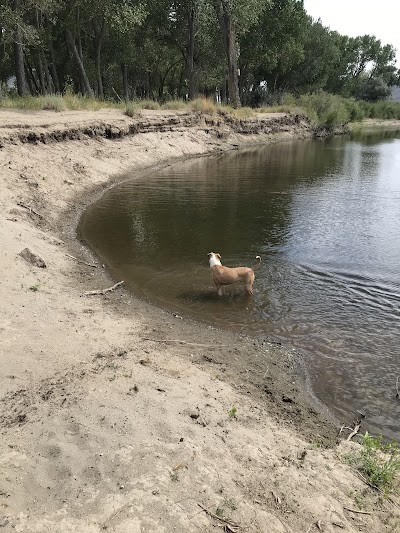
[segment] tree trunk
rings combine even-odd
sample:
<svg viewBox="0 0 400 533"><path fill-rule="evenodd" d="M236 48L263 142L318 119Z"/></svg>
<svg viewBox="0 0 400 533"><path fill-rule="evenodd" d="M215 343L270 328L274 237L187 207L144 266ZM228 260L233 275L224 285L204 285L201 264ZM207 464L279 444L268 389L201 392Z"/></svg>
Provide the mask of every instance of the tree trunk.
<svg viewBox="0 0 400 533"><path fill-rule="evenodd" d="M66 35L72 54L77 65L80 77L80 80L84 90L84 93L91 97L95 97L89 81L84 65L77 48L75 42L73 34L70 30L66 30Z"/></svg>
<svg viewBox="0 0 400 533"><path fill-rule="evenodd" d="M28 85L30 89L30 94L34 95L35 94L39 94L40 90L37 82L33 72L32 66L30 65L28 60L26 56L24 56L24 64L26 67L27 79Z"/></svg>
<svg viewBox="0 0 400 533"><path fill-rule="evenodd" d="M128 102L129 100L129 92L128 77L127 66L124 62L121 65L122 76L123 86L123 96L125 101Z"/></svg>
<svg viewBox="0 0 400 533"><path fill-rule="evenodd" d="M188 46L188 70L187 74L188 78L188 96L189 100L194 99L196 94L195 81L194 62L195 40L195 30L196 12L194 7L190 10L189 14L188 27L189 25Z"/></svg>
<svg viewBox="0 0 400 533"><path fill-rule="evenodd" d="M238 82L238 58L236 36L236 28L229 13L229 9L226 0L216 0L215 3L222 33L223 35L228 65L228 83L229 99L232 106L236 108L241 106Z"/></svg>
<svg viewBox="0 0 400 533"><path fill-rule="evenodd" d="M39 50L37 55L38 59L38 73L40 86L40 90L41 94L45 94L46 92L46 87L44 74L42 58L41 51Z"/></svg>
<svg viewBox="0 0 400 533"><path fill-rule="evenodd" d="M105 21L103 18L99 32L96 28L96 70L97 76L98 96L100 99L104 99L104 93L102 76L101 69L101 52L106 26Z"/></svg>
<svg viewBox="0 0 400 533"><path fill-rule="evenodd" d="M17 82L17 88L19 96L25 96L29 95L29 88L27 82L25 73L24 60L24 56L22 42L22 36L20 26L17 24L14 31L14 40L13 45L14 57L15 71ZM14 0L13 5L13 9L16 13L18 9L18 0Z"/></svg>
<svg viewBox="0 0 400 533"><path fill-rule="evenodd" d="M51 75L56 93L60 93L60 87L57 73L55 56L54 47L52 42L50 42L49 46L50 56L51 64L50 62Z"/></svg>

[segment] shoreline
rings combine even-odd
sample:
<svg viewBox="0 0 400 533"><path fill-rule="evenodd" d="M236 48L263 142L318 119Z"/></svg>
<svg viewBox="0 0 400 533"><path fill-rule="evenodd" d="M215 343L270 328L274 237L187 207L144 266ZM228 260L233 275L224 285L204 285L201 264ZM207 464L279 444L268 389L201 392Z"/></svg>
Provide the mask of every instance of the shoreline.
<svg viewBox="0 0 400 533"><path fill-rule="evenodd" d="M192 503L174 504L186 495L212 510L232 499L237 508L224 511L250 531L301 531L323 519L329 532L334 530L332 510L348 531L361 531L363 516L349 522L343 506L355 507L348 489L362 490L366 487L343 462L337 464L336 451L322 448L336 444L336 429L310 402L304 385L293 371L301 358L275 344L228 333L157 308L122 289L104 296L83 297L82 292L111 286L110 276L95 259L96 269L73 259L93 263L92 253L76 239L76 224L86 205L125 178L128 168L138 176L189 157L197 157L244 145L311 136L311 127L283 114L226 124L223 120L163 112L147 112L141 118L141 126L116 111L89 113L20 113L0 111L0 161L3 171L1 206L5 217L0 223L4 253L0 261L5 276L0 293L3 311L0 323L2 342L0 417L3 478L0 495L5 505L3 514L15 531L63 531L96 532L106 528L116 531L170 531L210 531L214 522L205 512L190 519L196 511ZM26 246L46 261L46 270L30 265L17 254ZM368 520L370 531L383 531L379 514ZM326 466L335 464L335 476L330 476Z"/></svg>

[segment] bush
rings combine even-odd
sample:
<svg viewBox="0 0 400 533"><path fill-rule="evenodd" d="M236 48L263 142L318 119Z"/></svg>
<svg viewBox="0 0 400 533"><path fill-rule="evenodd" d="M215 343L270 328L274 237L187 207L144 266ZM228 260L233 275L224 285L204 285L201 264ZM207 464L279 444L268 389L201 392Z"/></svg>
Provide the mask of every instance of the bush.
<svg viewBox="0 0 400 533"><path fill-rule="evenodd" d="M125 109L124 114L132 118L133 117L141 116L139 115L141 114L140 110L135 102L131 102L127 104Z"/></svg>
<svg viewBox="0 0 400 533"><path fill-rule="evenodd" d="M138 106L143 109L152 110L159 110L161 106L160 105L157 101L151 100L142 100L138 101Z"/></svg>
<svg viewBox="0 0 400 533"><path fill-rule="evenodd" d="M304 95L298 99L298 105L306 110L308 116L314 125L320 127L325 127L329 129L348 123L350 120L350 115L345 104L345 99L337 95L332 95L321 91L320 93Z"/></svg>
<svg viewBox="0 0 400 533"><path fill-rule="evenodd" d="M200 97L191 101L189 105L192 110L200 113L209 114L214 114L218 111L216 105L213 100L204 97Z"/></svg>
<svg viewBox="0 0 400 533"><path fill-rule="evenodd" d="M355 92L356 97L361 100L365 100L371 102L375 102L383 100L387 98L391 93L389 86L380 78L367 78L361 80Z"/></svg>
<svg viewBox="0 0 400 533"><path fill-rule="evenodd" d="M48 97L43 97L42 109L45 110L49 110L59 112L67 110L67 105L65 101L62 96L46 96Z"/></svg>
<svg viewBox="0 0 400 533"><path fill-rule="evenodd" d="M387 492L392 490L395 482L398 477L400 470L400 453L397 445L393 442L386 445L382 445L382 436L375 438L370 435L366 432L363 438L362 449L360 456L359 470L364 473L371 484L376 486Z"/></svg>

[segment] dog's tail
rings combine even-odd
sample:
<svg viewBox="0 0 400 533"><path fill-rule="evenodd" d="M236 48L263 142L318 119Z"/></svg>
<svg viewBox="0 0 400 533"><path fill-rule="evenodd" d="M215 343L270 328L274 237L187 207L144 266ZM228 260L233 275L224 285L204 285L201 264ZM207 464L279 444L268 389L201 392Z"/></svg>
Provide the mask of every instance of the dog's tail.
<svg viewBox="0 0 400 533"><path fill-rule="evenodd" d="M261 263L261 258L260 256L256 256L256 260L257 262L252 268L253 271L259 270L257 269L260 267Z"/></svg>

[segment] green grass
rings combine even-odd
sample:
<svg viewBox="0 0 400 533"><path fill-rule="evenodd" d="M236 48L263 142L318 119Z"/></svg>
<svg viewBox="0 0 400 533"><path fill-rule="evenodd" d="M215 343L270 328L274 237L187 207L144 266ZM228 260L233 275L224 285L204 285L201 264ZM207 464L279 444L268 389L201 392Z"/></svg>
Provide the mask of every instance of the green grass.
<svg viewBox="0 0 400 533"><path fill-rule="evenodd" d="M36 285L33 285L30 287L29 288L30 291L34 292L38 292L39 290L40 285L38 284L34 284Z"/></svg>
<svg viewBox="0 0 400 533"><path fill-rule="evenodd" d="M391 442L388 444L383 444L382 440L382 436L376 437L372 437L367 431L363 437L362 446L360 451L346 456L349 463L356 467L359 471L368 481L372 485L378 488L387 495L392 492L399 492L400 472L400 450L395 442Z"/></svg>
<svg viewBox="0 0 400 533"><path fill-rule="evenodd" d="M132 118L140 116L141 113L137 103L133 102L129 102L126 106L124 113L126 115Z"/></svg>
<svg viewBox="0 0 400 533"><path fill-rule="evenodd" d="M229 418L233 419L235 418L236 420L237 416L237 409L236 407L232 407L232 409L228 411L228 414Z"/></svg>

